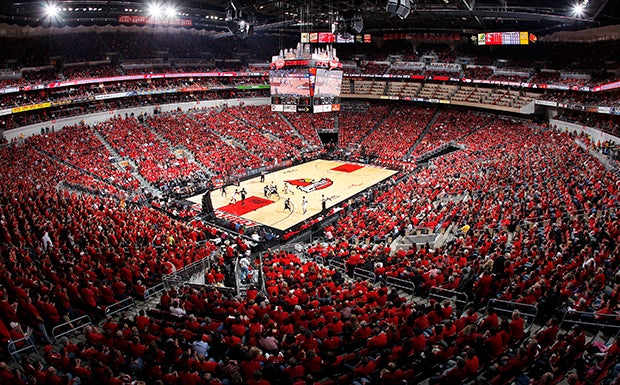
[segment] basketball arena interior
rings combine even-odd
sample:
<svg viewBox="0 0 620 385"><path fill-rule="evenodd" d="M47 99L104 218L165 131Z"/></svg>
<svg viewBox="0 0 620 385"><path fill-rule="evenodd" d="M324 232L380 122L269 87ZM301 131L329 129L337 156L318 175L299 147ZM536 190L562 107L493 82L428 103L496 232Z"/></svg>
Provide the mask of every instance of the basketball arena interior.
<svg viewBox="0 0 620 385"><path fill-rule="evenodd" d="M0 2L0 384L105 385L302 385L375 384L620 385L620 166L620 1L598 0L7 0Z"/></svg>

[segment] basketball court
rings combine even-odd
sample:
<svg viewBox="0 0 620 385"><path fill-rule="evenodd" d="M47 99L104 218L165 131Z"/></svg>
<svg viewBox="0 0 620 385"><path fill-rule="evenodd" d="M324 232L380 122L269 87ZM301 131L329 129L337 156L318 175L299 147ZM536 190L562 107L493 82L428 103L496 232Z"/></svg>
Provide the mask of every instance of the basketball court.
<svg viewBox="0 0 620 385"><path fill-rule="evenodd" d="M217 218L242 218L248 224L253 222L284 231L317 214L322 211L322 200L325 199L327 209L340 203L390 177L398 172L372 165L326 160L316 160L310 162L266 174L264 183L260 182L260 176L240 182L240 186L231 185L227 186L225 196L220 189L211 192L211 199ZM265 186L276 185L278 194L265 194ZM197 204L201 205L202 194L187 199ZM236 189L239 193L244 188L247 194L243 202L240 194L234 194ZM285 200L290 199L290 209L285 210ZM305 214L302 202L304 197L307 201ZM289 192L285 194L285 185Z"/></svg>

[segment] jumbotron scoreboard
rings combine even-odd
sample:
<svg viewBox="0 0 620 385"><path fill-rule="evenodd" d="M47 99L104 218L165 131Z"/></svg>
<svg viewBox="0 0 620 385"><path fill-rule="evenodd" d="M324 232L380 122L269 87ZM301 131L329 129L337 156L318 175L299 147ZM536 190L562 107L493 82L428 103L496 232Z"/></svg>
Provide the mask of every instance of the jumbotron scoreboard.
<svg viewBox="0 0 620 385"><path fill-rule="evenodd" d="M271 101L271 107L273 111L286 112L303 112L316 113L340 111L340 97L343 73L341 63L332 55L327 55L328 50L323 50L318 53L309 53L307 47L303 46L295 50L288 51L286 55L274 57L269 74Z"/></svg>

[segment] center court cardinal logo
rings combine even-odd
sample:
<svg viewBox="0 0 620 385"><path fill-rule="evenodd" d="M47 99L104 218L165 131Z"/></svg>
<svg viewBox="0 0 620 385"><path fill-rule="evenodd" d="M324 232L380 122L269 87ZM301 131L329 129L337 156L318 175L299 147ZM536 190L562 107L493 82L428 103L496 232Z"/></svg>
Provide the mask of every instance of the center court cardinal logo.
<svg viewBox="0 0 620 385"><path fill-rule="evenodd" d="M327 178L322 178L317 181L311 178L299 178L301 179L288 180L284 181L294 186L298 189L306 193L312 192L312 191L324 189L332 185L333 181Z"/></svg>

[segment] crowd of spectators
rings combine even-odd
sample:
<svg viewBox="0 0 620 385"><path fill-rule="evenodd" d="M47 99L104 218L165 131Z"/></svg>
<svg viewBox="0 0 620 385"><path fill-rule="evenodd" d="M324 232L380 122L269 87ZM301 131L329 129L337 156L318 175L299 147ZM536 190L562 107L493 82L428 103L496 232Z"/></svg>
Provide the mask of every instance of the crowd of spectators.
<svg viewBox="0 0 620 385"><path fill-rule="evenodd" d="M576 104L583 106L620 107L620 96L618 92L614 91L606 93L587 93L575 91L564 91L555 93L547 92L539 97L542 100L549 100L558 102L569 105Z"/></svg>
<svg viewBox="0 0 620 385"><path fill-rule="evenodd" d="M414 160L418 156L428 152L450 142L458 142L460 138L468 135L479 128L485 125L489 117L475 112L463 111L455 109L441 111L439 117L426 133L422 139L416 146L411 155Z"/></svg>
<svg viewBox="0 0 620 385"><path fill-rule="evenodd" d="M83 98L91 98L100 93L141 91L158 92L169 91L156 86L171 87L187 83L187 87L207 87L216 85L265 84L266 78L230 78L207 81L186 79L177 82L161 81L116 83L90 87L66 87L50 90L37 90L37 85L54 81L126 74L158 72L176 72L190 70L247 70L246 59L232 58L236 52L242 52L251 43L266 48L274 42L269 38L259 39L252 37L246 41L237 43L233 50L221 50L231 57L225 58L215 51L210 55L201 51L206 45L212 50L228 43L210 41L206 36L186 36L181 33L158 34L106 33L78 33L60 37L56 35L15 39L4 36L0 42L0 58L4 63L5 78L0 81L2 87L22 86L23 90L16 94L4 94L0 101L3 108L19 107L45 102L71 103L61 108L46 108L42 111L23 111L2 118L0 129L7 129L26 124L87 111L110 109L117 105L117 101L89 102L87 107ZM439 45L424 45L415 52L399 51L402 47L391 44L378 51L366 53L365 60L356 57L354 72L360 71L366 74L414 74L418 71L395 69L399 62L390 63L390 60L429 60L442 63L474 63L483 67L466 67L464 76L469 78L537 82L550 82L569 86L584 85L591 86L614 79L611 71L592 66L593 59L580 53L567 59L563 44L554 45L546 44L528 47L536 58L546 53L552 59L533 62L527 55L516 56L501 47L492 55L480 48L460 47L454 49ZM597 94L589 93L570 94L547 92L546 98L570 101L583 100L587 103L613 107L617 105L617 95L610 93ZM510 75L493 75L490 64L503 68L522 68L535 74L531 79ZM158 66L123 70L123 63L132 63L131 59L152 59ZM197 92L172 97L179 100L196 100L202 97L209 99L214 94ZM593 56L606 57L617 51L617 47L604 43L600 43L607 51ZM563 72L591 76L588 82L579 76L560 76ZM425 75L455 75L449 72L426 71ZM129 105L141 104L135 100L120 102ZM495 61L485 60L487 56L495 56ZM347 57L347 50L343 48L343 59ZM103 57L102 52L110 53L109 57ZM46 61L40 57L54 58ZM563 59L565 66L559 66Z"/></svg>
<svg viewBox="0 0 620 385"><path fill-rule="evenodd" d="M507 74L493 74L488 77L488 80L499 81L521 82L527 82L529 78L529 76L522 76L518 74L509 75Z"/></svg>
<svg viewBox="0 0 620 385"><path fill-rule="evenodd" d="M559 332L553 316L568 310L594 312L598 316L618 314L618 245L620 230L617 218L619 179L576 145L571 135L456 110L441 111L436 122L422 135L436 111L427 107L372 105L367 111L338 113L339 149L398 163L413 148L412 158L451 140L465 148L434 160L429 168L389 181L359 199L328 231L332 241L310 245L308 254L346 264L347 272L331 270L290 253L269 251L263 255L266 292L249 289L246 298L233 297L211 288L177 287L162 295L158 309L131 317L102 319L104 308L129 296L139 298L164 275L203 258L213 258L204 279L211 285L223 285L229 279L235 258L249 249L246 243L196 221L182 223L159 211L126 201L127 192L139 190L136 179L115 167L95 133L100 133L122 158L131 159L148 181L166 190L203 173L197 164L173 150L187 150L216 175L227 175L302 156L306 143L320 145L315 129L332 121L310 122L306 117L289 119L296 132L266 107L247 107L148 117L144 126L134 117L117 117L93 128L77 126L42 135L0 150L0 263L4 274L0 275L0 377L3 383L78 383L124 384L133 381L174 384L259 384L280 383L311 384L337 375L340 382L395 384L407 380L450 384L480 376L492 384L506 383L517 377L542 385L566 376L567 382L617 380L618 341L602 347L588 342L582 328ZM410 302L385 285L346 279L357 266L372 270L381 282L392 276L415 283L418 297L437 287L465 292L474 303L461 317L449 302ZM182 57L197 46L189 42L120 34L93 37L107 50L118 50L125 57L147 57L161 46ZM459 229L455 237L442 246L418 246L392 253L387 243L396 236L421 230L439 232ZM498 317L488 305L483 317L479 311L492 298L538 306L538 320L550 323L532 335L518 312ZM31 65L41 65L52 46L30 38L18 39L19 51L1 38L2 60L12 55ZM77 344L65 338L56 347L50 337L51 327L84 314L96 321L95 326L84 330L85 341ZM41 345L44 360L22 359L20 370L9 366L8 341L24 338L20 343ZM579 121L618 135L618 123L613 116L567 112L559 118ZM81 113L124 105L144 104L177 99L162 96L62 110ZM54 71L30 71L25 80L43 81L55 78ZM456 54L450 51L437 54L442 61L454 61ZM370 64L365 70L384 72L388 67ZM201 94L185 98L220 97L220 93ZM70 44L57 43L57 50L70 51ZM526 58L516 59L510 64L521 66ZM577 372L568 376L567 368L575 366Z"/></svg>
<svg viewBox="0 0 620 385"><path fill-rule="evenodd" d="M224 109L219 112L217 119L217 124L213 124L210 128L224 138L233 140L249 152L257 156L268 164L277 164L286 158L294 154L298 154L292 144L279 140L274 140L276 137L263 134L259 129L250 125L251 124L236 116L236 111L232 109Z"/></svg>
<svg viewBox="0 0 620 385"><path fill-rule="evenodd" d="M71 65L65 65L62 70L62 75L65 80L92 78L111 77L120 75L118 67L107 63L105 64L98 64L96 65L87 63L86 65L78 64L70 66Z"/></svg>
<svg viewBox="0 0 620 385"><path fill-rule="evenodd" d="M255 97L263 97L268 95L268 90L209 90L207 86L205 91L199 91L172 93L165 92L160 94L153 94L128 97L85 102L78 104L61 105L47 109L36 109L0 117L0 129L5 130L42 122L53 121L60 118L72 116L86 115L91 113L108 111L109 112L124 108L188 102L196 102L208 100L225 99L244 97L250 98Z"/></svg>
<svg viewBox="0 0 620 385"><path fill-rule="evenodd" d="M487 79L495 72L492 68L485 66L478 66L476 67L466 66L463 72L463 77L470 79Z"/></svg>
<svg viewBox="0 0 620 385"><path fill-rule="evenodd" d="M617 115L613 115L598 113L583 112L563 109L560 114L555 117L557 119L574 123L597 129L617 137L620 137L620 117Z"/></svg>
<svg viewBox="0 0 620 385"><path fill-rule="evenodd" d="M139 92L155 94L168 93L172 91L178 93L186 93L202 91L225 86L233 88L240 85L266 84L265 80L259 77L243 77L227 78L201 77L199 78L188 78L135 80L123 82L116 82L96 83L39 90L26 90L22 92L4 95L0 100L0 108L25 106L44 102L69 103L78 104L87 101L92 101L95 97L113 93L123 94L124 93ZM136 70L137 73L143 73L144 69ZM88 71L84 73L92 73Z"/></svg>
<svg viewBox="0 0 620 385"><path fill-rule="evenodd" d="M216 133L213 127L218 120L216 111L211 110L191 115L166 115L152 116L147 119L147 124L176 146L190 150L197 160L208 168L216 178L223 179L263 166L263 161L257 156L241 148L232 146Z"/></svg>
<svg viewBox="0 0 620 385"><path fill-rule="evenodd" d="M316 148L321 146L321 142L317 130L333 131L335 128L334 118L332 114L299 114L293 113L283 115L305 139L310 145Z"/></svg>
<svg viewBox="0 0 620 385"><path fill-rule="evenodd" d="M372 131L364 138L360 144L363 153L367 155L390 159L402 159L426 127L436 110L428 107L415 107L400 105L392 109L389 115L384 119L379 128Z"/></svg>
<svg viewBox="0 0 620 385"><path fill-rule="evenodd" d="M105 174L117 171L96 163L107 159L92 130L100 132L119 154L135 160L145 177L164 182L192 171L190 162L178 171L169 147L155 132L176 147L181 145L198 154L210 147L223 147L224 138L242 142L239 134L279 136L283 122L269 124L268 119L278 119L265 107L252 107L250 115L237 108L147 117L144 126L134 117L117 117L94 128L71 127L1 149L0 218L1 283L0 334L3 343L32 333L44 356L42 361L23 358L19 370L0 363L0 378L11 383L75 381L119 384L140 380L147 383L190 384L258 384L281 383L315 384L324 378L386 384L428 379L432 383L453 383L481 376L493 384L502 384L520 375L538 383L567 375L566 362L576 363L582 353L594 357L576 366L577 380L609 374L618 348L617 341L602 351L586 341L582 329L558 332L553 316L568 309L606 314L618 312L619 283L612 278L618 269L618 179L577 146L568 134L541 130L522 123L456 110L442 111L419 144L419 152L452 139L465 148L434 160L433 166L385 183L357 200L328 231L334 238L329 242L308 245L308 255L344 263L347 271L332 270L284 251L263 253L265 293L250 287L246 298L234 297L212 288L176 287L163 294L157 309L119 318L103 318L104 307L129 296L141 298L147 286L161 281L161 276L207 256L213 259L204 279L211 285L223 285L230 277L235 258L249 250L246 243L196 221L180 223L161 212L126 202ZM406 106L370 105L368 112L339 113L341 127L372 126L357 141L387 159L400 159L437 111ZM347 279L358 266L374 271L381 282L392 276L416 283L416 295L423 296L435 286L467 293L474 303L462 316L450 302L410 302L386 285ZM388 244L390 238L422 229L466 228L442 247L416 246L393 253ZM483 316L480 308L493 298L539 306L539 321L553 320L538 333L530 334L522 314L498 315L489 306ZM101 322L84 330L85 342L51 341L50 328L84 313ZM381 153L368 138L381 143L404 130L408 148L392 147ZM62 181L90 188L79 194L56 187ZM170 170L151 169L143 164L165 163ZM380 122L388 129L374 128Z"/></svg>
<svg viewBox="0 0 620 385"><path fill-rule="evenodd" d="M149 182L161 188L180 178L192 178L203 172L192 160L174 153L168 144L164 142L145 126L141 125L135 117L124 117L119 116L103 123L99 123L94 127L123 159L130 159L136 164L138 172Z"/></svg>
<svg viewBox="0 0 620 385"><path fill-rule="evenodd" d="M229 109L229 111L246 124L254 127L261 133L270 137L276 138L283 142L291 144L299 152L306 152L311 153L321 148L322 146L316 129L307 130L303 131L311 135L308 137L302 136L300 130L291 130L291 126L282 117L271 110L270 106L244 106L239 108Z"/></svg>
<svg viewBox="0 0 620 385"><path fill-rule="evenodd" d="M384 121L390 112L390 106L386 104L371 104L363 114L358 112L339 112L339 126L338 147L342 150L349 150L353 151L363 140L374 127L373 123L380 123Z"/></svg>
<svg viewBox="0 0 620 385"><path fill-rule="evenodd" d="M67 126L58 132L34 136L31 141L32 146L48 153L71 165L83 170L114 185L116 185L129 192L137 191L141 184L127 171L122 171L113 165L114 160L119 163L120 159L111 159L111 155L95 135L90 127L81 125Z"/></svg>

